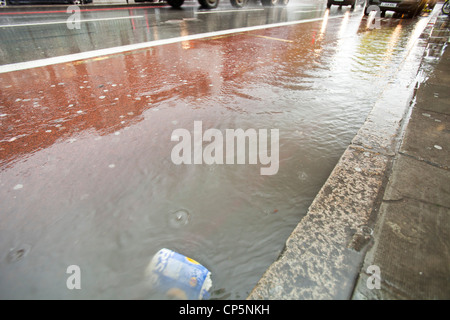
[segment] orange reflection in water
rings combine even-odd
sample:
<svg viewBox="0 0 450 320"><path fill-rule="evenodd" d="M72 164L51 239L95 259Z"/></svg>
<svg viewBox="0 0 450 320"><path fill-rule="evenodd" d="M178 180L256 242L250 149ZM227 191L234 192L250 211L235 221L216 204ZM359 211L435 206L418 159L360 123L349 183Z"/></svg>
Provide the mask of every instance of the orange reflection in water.
<svg viewBox="0 0 450 320"><path fill-rule="evenodd" d="M83 131L93 130L100 135L107 135L141 121L146 110L163 104L168 107L183 104L193 108L207 96L236 94L244 98L246 93L241 91L249 82L276 81L277 65L293 63L286 71L296 77L313 65L313 61L303 57L313 57L312 51L318 48L316 43L305 46L303 38L307 39L310 26L298 25L289 28L272 29L172 44L110 56L8 73L0 74L0 124L0 165L2 169L15 160L49 146L56 142L73 138ZM315 26L320 27L321 22L316 22Z"/></svg>

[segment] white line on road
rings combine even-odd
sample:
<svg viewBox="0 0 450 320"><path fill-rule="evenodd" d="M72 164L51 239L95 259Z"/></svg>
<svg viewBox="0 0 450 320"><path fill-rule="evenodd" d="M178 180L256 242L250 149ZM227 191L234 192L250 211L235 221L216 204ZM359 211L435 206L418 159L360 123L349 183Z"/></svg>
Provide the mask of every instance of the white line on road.
<svg viewBox="0 0 450 320"><path fill-rule="evenodd" d="M31 26L45 25L60 24L66 24L68 20L66 20L62 21L44 22L34 23L20 24L4 25L0 25L0 28L16 27ZM82 23L86 22L105 21L115 20L128 19L140 18L144 18L144 16L128 16L124 17L104 18L94 19L90 19L82 20L78 21Z"/></svg>
<svg viewBox="0 0 450 320"><path fill-rule="evenodd" d="M195 14L210 14L219 13L236 12L240 12L257 11L264 11L263 7L258 9L244 9L228 10L224 10L206 11L197 11L193 13Z"/></svg>
<svg viewBox="0 0 450 320"><path fill-rule="evenodd" d="M304 7L316 7L316 5L308 4L297 4L295 5L289 5L289 8Z"/></svg>
<svg viewBox="0 0 450 320"><path fill-rule="evenodd" d="M294 13L307 13L312 12L325 11L322 9L320 10L312 10L304 11L298 10L300 11L294 11Z"/></svg>
<svg viewBox="0 0 450 320"><path fill-rule="evenodd" d="M127 45L78 53L61 56L30 61L10 64L0 66L0 73L3 73L34 68L87 59L130 51L163 45L206 38L245 32L272 28L314 22L323 20L323 16L318 18L308 19L285 22L249 27L238 28L198 34L165 39ZM326 18L331 19L341 18L345 15L339 15Z"/></svg>

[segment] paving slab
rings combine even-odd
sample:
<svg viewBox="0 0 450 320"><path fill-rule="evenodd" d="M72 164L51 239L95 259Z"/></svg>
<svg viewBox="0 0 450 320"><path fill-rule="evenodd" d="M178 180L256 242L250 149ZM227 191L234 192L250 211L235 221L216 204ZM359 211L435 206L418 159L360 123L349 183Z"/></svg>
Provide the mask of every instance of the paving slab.
<svg viewBox="0 0 450 320"><path fill-rule="evenodd" d="M412 113L408 124L400 150L400 152L443 168L450 168L450 115L443 114L417 108L415 108Z"/></svg>
<svg viewBox="0 0 450 320"><path fill-rule="evenodd" d="M395 161L387 188L384 197L385 200L395 201L407 198L415 199L427 203L431 203L440 206L450 208L450 171L433 166L425 162L406 156L399 155L398 159Z"/></svg>
<svg viewBox="0 0 450 320"><path fill-rule="evenodd" d="M450 87L450 53L448 50L444 50L443 55L439 58L438 63L439 61L439 68L434 68L428 76L428 78L426 81L425 85L433 84L448 87ZM421 105L421 107L425 107L423 106Z"/></svg>
<svg viewBox="0 0 450 320"><path fill-rule="evenodd" d="M367 270L370 265L377 265L380 269L381 289L369 289L367 282L372 274L362 273L354 294L354 299L450 299L450 248L449 244L450 234L450 209L448 208L411 199L404 199L399 201L383 203L380 209L380 218L383 222L382 227L376 229L374 238L379 239L372 250L368 253L363 270Z"/></svg>
<svg viewBox="0 0 450 320"><path fill-rule="evenodd" d="M441 113L445 114L450 115L450 87L446 84L439 84L425 83L422 88L418 91L416 99L416 104L420 105L420 109L425 110Z"/></svg>

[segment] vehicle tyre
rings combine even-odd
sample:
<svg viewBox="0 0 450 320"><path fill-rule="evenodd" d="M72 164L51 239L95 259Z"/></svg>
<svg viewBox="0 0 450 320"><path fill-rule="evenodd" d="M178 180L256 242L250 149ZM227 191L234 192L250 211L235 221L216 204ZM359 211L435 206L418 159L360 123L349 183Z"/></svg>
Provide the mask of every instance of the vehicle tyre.
<svg viewBox="0 0 450 320"><path fill-rule="evenodd" d="M351 6L351 7L352 12L355 8L356 4L356 0L355 1Z"/></svg>
<svg viewBox="0 0 450 320"><path fill-rule="evenodd" d="M420 15L423 11L427 3L426 1L423 1L422 5L421 3L419 7L416 15Z"/></svg>
<svg viewBox="0 0 450 320"><path fill-rule="evenodd" d="M166 0L167 3L174 8L179 8L183 5L184 1L185 0Z"/></svg>
<svg viewBox="0 0 450 320"><path fill-rule="evenodd" d="M219 0L198 0L198 1L202 8L209 9L213 9L217 7L219 3Z"/></svg>
<svg viewBox="0 0 450 320"><path fill-rule="evenodd" d="M8 5L8 2L5 0L0 0L0 7L2 7Z"/></svg>
<svg viewBox="0 0 450 320"><path fill-rule="evenodd" d="M278 4L278 0L261 0L262 5L265 6L274 6Z"/></svg>
<svg viewBox="0 0 450 320"><path fill-rule="evenodd" d="M332 3L330 2L327 3L327 8L330 9L332 5Z"/></svg>
<svg viewBox="0 0 450 320"><path fill-rule="evenodd" d="M424 7L424 4L420 4L416 9L411 11L410 13L409 11L408 18L412 18L411 19L415 17L421 13Z"/></svg>
<svg viewBox="0 0 450 320"><path fill-rule="evenodd" d="M289 0L279 0L279 5L283 6L287 6L289 2Z"/></svg>
<svg viewBox="0 0 450 320"><path fill-rule="evenodd" d="M247 3L247 0L230 0L230 2L233 7L240 8L244 7Z"/></svg>
<svg viewBox="0 0 450 320"><path fill-rule="evenodd" d="M443 13L448 15L450 11L450 2L448 1L446 1L442 7L442 9L441 7L442 13Z"/></svg>
<svg viewBox="0 0 450 320"><path fill-rule="evenodd" d="M381 12L380 17L385 17L386 13L386 11L384 10L382 11Z"/></svg>

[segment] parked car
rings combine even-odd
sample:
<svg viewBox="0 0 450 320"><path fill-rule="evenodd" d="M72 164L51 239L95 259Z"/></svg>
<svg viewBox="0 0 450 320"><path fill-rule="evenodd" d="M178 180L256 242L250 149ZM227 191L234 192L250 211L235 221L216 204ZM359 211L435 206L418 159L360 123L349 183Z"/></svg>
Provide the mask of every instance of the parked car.
<svg viewBox="0 0 450 320"><path fill-rule="evenodd" d="M354 9L356 4L357 0L328 0L327 4L327 8L331 8L332 5L339 5L340 7L342 6L346 6L350 5L352 10Z"/></svg>
<svg viewBox="0 0 450 320"><path fill-rule="evenodd" d="M428 0L367 0L366 5L364 11L365 15L369 15L371 10L369 9L378 8L381 12L382 17L388 11L395 11L393 12L409 15L407 16L411 18L421 13L426 5Z"/></svg>

